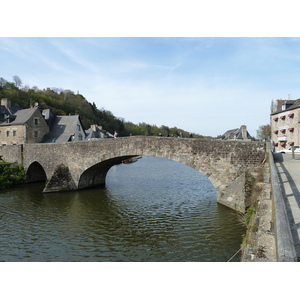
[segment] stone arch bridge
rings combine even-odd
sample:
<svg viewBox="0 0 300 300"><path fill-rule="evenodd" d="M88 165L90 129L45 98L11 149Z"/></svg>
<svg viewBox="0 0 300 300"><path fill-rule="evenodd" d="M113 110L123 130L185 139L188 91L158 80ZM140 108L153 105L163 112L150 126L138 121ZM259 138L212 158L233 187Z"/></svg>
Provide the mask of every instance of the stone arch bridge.
<svg viewBox="0 0 300 300"><path fill-rule="evenodd" d="M207 176L216 189L218 202L240 211L245 209L244 199L241 204L241 200L247 193L247 177L261 164L265 156L265 143L259 142L224 141L207 139L187 138L155 137L136 136L122 138L63 143L37 144L29 144L0 147L0 153L5 161L16 162L23 164L28 182L46 180L45 192L53 192L85 189L90 187L104 185L106 174L113 165L121 163L123 160L137 156L147 155L165 158L179 162L197 170Z"/></svg>

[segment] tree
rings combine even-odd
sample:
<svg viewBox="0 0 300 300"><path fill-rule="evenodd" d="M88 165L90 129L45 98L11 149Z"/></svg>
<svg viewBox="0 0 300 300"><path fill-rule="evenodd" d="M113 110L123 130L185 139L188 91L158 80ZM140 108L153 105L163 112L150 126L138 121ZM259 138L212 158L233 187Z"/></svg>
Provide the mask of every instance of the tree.
<svg viewBox="0 0 300 300"><path fill-rule="evenodd" d="M16 87L20 88L22 84L22 82L19 76L15 75L14 77L13 75L13 79L15 82Z"/></svg>
<svg viewBox="0 0 300 300"><path fill-rule="evenodd" d="M268 123L267 125L263 125L259 126L259 129L257 131L257 138L262 140L266 139L266 140L270 139L271 135L271 127Z"/></svg>
<svg viewBox="0 0 300 300"><path fill-rule="evenodd" d="M7 82L4 78L0 77L0 87L4 87L6 83Z"/></svg>

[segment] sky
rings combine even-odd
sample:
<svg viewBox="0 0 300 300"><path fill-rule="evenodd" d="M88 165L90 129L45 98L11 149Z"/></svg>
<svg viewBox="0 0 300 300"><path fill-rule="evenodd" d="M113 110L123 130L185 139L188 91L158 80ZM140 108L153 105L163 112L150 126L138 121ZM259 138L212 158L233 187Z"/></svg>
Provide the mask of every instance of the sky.
<svg viewBox="0 0 300 300"><path fill-rule="evenodd" d="M298 71L300 66L300 39L296 38L260 37L256 38L246 37L112 37L0 37L0 76L11 82L15 74L20 77L24 86L36 86L41 89L48 88L57 88L68 89L81 94L90 102L101 108L111 111L115 116L134 123L143 122L159 126L164 125L171 127L175 126L182 129L207 136L216 136L245 124L250 134L256 137L256 132L260 125L268 124L271 101L278 99L300 99L300 80Z"/></svg>

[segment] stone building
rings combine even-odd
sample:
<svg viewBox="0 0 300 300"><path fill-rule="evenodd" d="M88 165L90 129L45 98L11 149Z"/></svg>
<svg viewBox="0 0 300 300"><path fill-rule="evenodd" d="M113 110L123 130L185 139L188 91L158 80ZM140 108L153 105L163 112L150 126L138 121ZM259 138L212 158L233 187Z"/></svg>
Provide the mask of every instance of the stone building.
<svg viewBox="0 0 300 300"><path fill-rule="evenodd" d="M217 138L224 140L237 140L246 141L250 141L253 139L247 130L247 129L246 125L243 125L239 128L238 128L226 131L223 135L222 135Z"/></svg>
<svg viewBox="0 0 300 300"><path fill-rule="evenodd" d="M113 138L113 135L110 133L106 131L101 127L103 126L99 126L93 123L89 129L85 131L87 135L86 139L90 140L93 139Z"/></svg>
<svg viewBox="0 0 300 300"><path fill-rule="evenodd" d="M40 143L44 138L49 131L49 129L38 107L34 107L27 109L20 109L13 115L6 116L5 122L0 124L0 145L4 146L6 145L32 143Z"/></svg>
<svg viewBox="0 0 300 300"><path fill-rule="evenodd" d="M79 115L72 115L70 116L56 116L50 131L43 141L43 143L48 143L55 142L59 143L63 142L82 141L86 139L86 134L83 128L83 126Z"/></svg>
<svg viewBox="0 0 300 300"><path fill-rule="evenodd" d="M0 146L15 144L36 143L63 142L81 141L86 139L87 135L84 129L79 115L61 116L57 116L49 109L44 109L42 112L37 106L31 108L25 109L18 107L12 107L10 101L6 98L1 99L0 112Z"/></svg>
<svg viewBox="0 0 300 300"><path fill-rule="evenodd" d="M271 139L273 143L274 151L277 152L281 151L295 145L300 145L300 141L299 137L300 131L299 132L300 112L300 99L296 100L277 100L272 113L270 122L271 126Z"/></svg>
<svg viewBox="0 0 300 300"><path fill-rule="evenodd" d="M10 114L11 116L12 114L8 106L8 102L7 99L1 99L0 112L0 124L4 122L6 122L7 118L9 118Z"/></svg>

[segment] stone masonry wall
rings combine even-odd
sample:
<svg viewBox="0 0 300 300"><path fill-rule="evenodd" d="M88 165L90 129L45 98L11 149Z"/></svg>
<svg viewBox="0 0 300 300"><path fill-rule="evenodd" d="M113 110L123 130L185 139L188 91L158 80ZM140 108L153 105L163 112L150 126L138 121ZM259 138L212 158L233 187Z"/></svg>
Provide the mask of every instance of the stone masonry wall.
<svg viewBox="0 0 300 300"><path fill-rule="evenodd" d="M12 145L8 146L0 146L0 155L5 162L11 162L15 163L22 164L22 145Z"/></svg>

